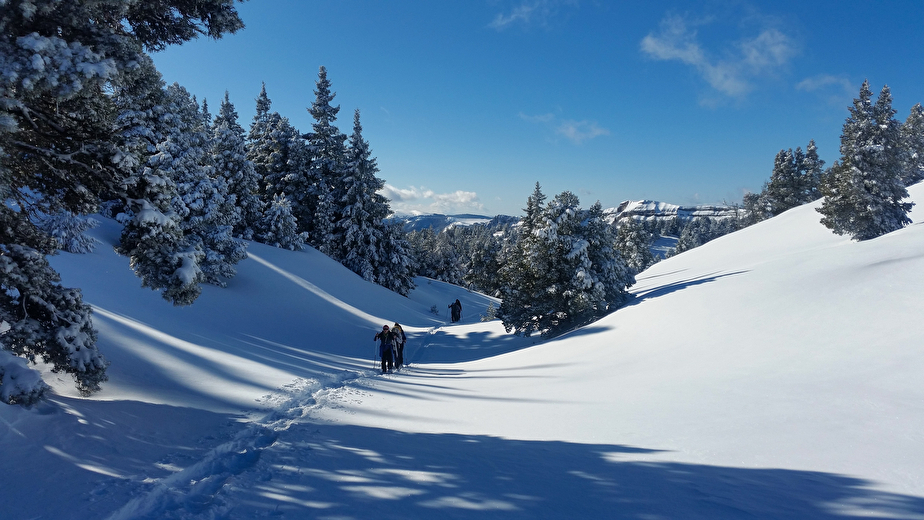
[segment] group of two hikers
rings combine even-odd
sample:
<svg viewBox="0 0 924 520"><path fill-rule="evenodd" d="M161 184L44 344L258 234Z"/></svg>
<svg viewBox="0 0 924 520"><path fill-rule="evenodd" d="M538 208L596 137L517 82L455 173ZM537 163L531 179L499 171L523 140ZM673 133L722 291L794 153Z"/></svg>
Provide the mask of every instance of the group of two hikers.
<svg viewBox="0 0 924 520"><path fill-rule="evenodd" d="M379 341L379 355L381 358L381 368L383 374L391 370L400 369L404 362L403 351L407 339L402 327L395 322L391 330L388 325L383 326L383 330L376 334L374 340Z"/></svg>

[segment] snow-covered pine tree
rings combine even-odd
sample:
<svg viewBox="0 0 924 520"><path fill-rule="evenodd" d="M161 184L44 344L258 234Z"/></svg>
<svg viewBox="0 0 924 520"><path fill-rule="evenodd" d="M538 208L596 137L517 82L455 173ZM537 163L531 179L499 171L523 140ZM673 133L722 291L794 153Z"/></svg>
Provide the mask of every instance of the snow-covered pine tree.
<svg viewBox="0 0 924 520"><path fill-rule="evenodd" d="M5 272L5 293L14 305L11 309L5 305L0 320L11 327L1 335L4 349L34 362L38 357L54 371L70 373L74 378L79 391L85 395L100 389L100 384L109 378L105 374L108 363L96 347L96 332L92 324L90 307L82 302L81 290L61 287L59 274L49 268L45 255L52 251L41 251L15 243L4 250L0 258L0 271Z"/></svg>
<svg viewBox="0 0 924 520"><path fill-rule="evenodd" d="M821 160L818 154L816 145L813 139L808 143L800 168L801 177L802 181L801 185L800 198L802 204L814 201L821 197L819 187L824 169L825 161Z"/></svg>
<svg viewBox="0 0 924 520"><path fill-rule="evenodd" d="M764 190L764 195L769 203L772 214L777 215L800 204L801 180L800 182L796 156L791 149L779 151L774 160L774 166L771 177Z"/></svg>
<svg viewBox="0 0 924 520"><path fill-rule="evenodd" d="M533 232L539 225L545 197L537 181L533 192L528 198L524 216L521 220L511 245L507 261L503 266L500 273L500 287L499 291L502 302L497 312L497 317L503 321L506 330L527 336L540 330L539 321L542 311L536 306L536 297L542 292L543 277L547 269L548 258L542 254L542 248Z"/></svg>
<svg viewBox="0 0 924 520"><path fill-rule="evenodd" d="M413 279L415 275L412 253L401 224L396 222L385 222L382 247L382 261L378 264L374 282L406 297L415 286Z"/></svg>
<svg viewBox="0 0 924 520"><path fill-rule="evenodd" d="M173 157L168 149L168 144L166 140L157 146L157 152L149 158L139 175L129 179L129 197L126 202L132 217L125 223L116 252L129 257L132 269L142 280L142 286L161 291L162 297L176 305L188 305L194 302L201 292L202 273L199 267L203 253L185 239L179 217L173 208L173 200L178 196L176 186L169 171Z"/></svg>
<svg viewBox="0 0 924 520"><path fill-rule="evenodd" d="M598 317L614 309L629 299L628 287L635 284L635 273L629 266L625 258L616 246L617 238L613 227L607 223L601 203L598 201L583 214L582 229L582 235L588 243L587 255L590 261L590 271L597 284L602 284L604 299L597 304L593 317Z"/></svg>
<svg viewBox="0 0 924 520"><path fill-rule="evenodd" d="M537 190L530 198L534 203L528 202L528 214L533 213L530 233L519 238L515 257L516 265L510 265L501 295L503 300L498 314L507 330L526 335L539 331L545 336L558 334L589 322L614 309L628 297L627 287L634 283L634 276L614 246L615 239L610 226L604 221L602 208L598 202L588 210L580 210L578 197L567 191L558 195L535 215L535 209L543 198L537 184Z"/></svg>
<svg viewBox="0 0 924 520"><path fill-rule="evenodd" d="M616 247L627 264L632 270L634 275L643 271L656 262L655 256L651 253L652 236L641 223L630 217L619 223L616 238Z"/></svg>
<svg viewBox="0 0 924 520"><path fill-rule="evenodd" d="M457 244L452 238L457 234L450 228L435 235L434 249L433 254L435 262L436 278L442 281L461 286L464 282L464 276L465 270L463 266L463 257L460 253L459 249L461 244Z"/></svg>
<svg viewBox="0 0 924 520"><path fill-rule="evenodd" d="M479 291L488 294L497 295L500 288L500 282L498 274L502 268L503 262L504 241L507 234L505 229L500 237L496 236L487 226L475 226L475 233L464 277L464 282Z"/></svg>
<svg viewBox="0 0 924 520"><path fill-rule="evenodd" d="M262 204L259 194L259 179L252 163L246 157L245 132L238 122L238 116L227 91L212 125L211 152L215 176L224 178L228 188L227 202L235 208L236 217L222 222L222 224L233 224L233 236L249 240L253 239L262 217Z"/></svg>
<svg viewBox="0 0 924 520"><path fill-rule="evenodd" d="M199 266L205 282L220 286L226 286L225 280L236 275L235 265L246 256L246 245L232 236L233 226L238 223L240 217L234 204L228 200L228 189L225 177L215 175L211 156L208 152L210 147L206 121L195 100L182 86L175 83L167 88L168 111L176 116L174 120L176 125L171 128L166 143L174 159L168 171L177 187L177 196L173 200L173 210L181 217L180 226L190 247L203 251Z"/></svg>
<svg viewBox="0 0 924 520"><path fill-rule="evenodd" d="M287 189L300 189L304 193L307 189L304 182L293 183L293 179L304 178L308 166L305 145L298 132L290 123L288 119L275 112L270 112L271 102L267 95L264 83L256 103L256 113L250 127L247 142L247 159L251 161L259 181L261 202L265 208L273 203L277 195L288 193L291 202L291 193ZM307 227L310 222L299 222L296 214L296 224L301 228Z"/></svg>
<svg viewBox="0 0 924 520"><path fill-rule="evenodd" d="M54 215L45 215L37 217L39 228L55 239L59 249L72 253L82 254L92 252L99 241L84 234L87 230L99 226L99 221L94 219L76 215L66 211L63 211Z"/></svg>
<svg viewBox="0 0 924 520"><path fill-rule="evenodd" d="M275 195L264 213L258 237L261 242L271 246L294 251L300 251L304 249L308 233L298 232L296 219L292 213L291 204L284 193Z"/></svg>
<svg viewBox="0 0 924 520"><path fill-rule="evenodd" d="M902 155L902 180L906 187L924 180L924 109L919 102L912 108L908 117L901 127Z"/></svg>
<svg viewBox="0 0 924 520"><path fill-rule="evenodd" d="M869 83L865 81L850 110L850 115L844 123L840 146L841 158L822 179L821 191L824 195L824 201L818 210L823 216L820 222L840 235L846 234L857 240L871 239L901 228L911 222L907 215L914 203L902 201L909 196L902 180L903 171L899 122L893 118L895 113L891 106L891 94L888 86L884 86L875 105L872 104Z"/></svg>
<svg viewBox="0 0 924 520"><path fill-rule="evenodd" d="M343 186L343 199L338 203L342 208L342 215L335 228L334 234L342 238L334 255L348 268L368 281L374 281L378 265L386 259L382 250L384 235L384 220L389 212L387 201L377 192L384 187L384 181L376 177L378 168L367 141L363 138L359 109L354 112L354 126L347 152L346 173L341 182Z"/></svg>
<svg viewBox="0 0 924 520"><path fill-rule="evenodd" d="M155 3L39 0L6 0L0 10L0 228L6 231L0 235L0 319L8 329L0 337L0 348L28 357L47 359L55 369L73 373L80 391L94 391L105 378L105 361L96 350L88 305L82 303L78 289L62 289L44 256L53 252L49 238L30 221L36 215L68 211L79 216L97 211L101 196L105 200L120 198L124 189L123 151L117 145L114 97L107 94L110 86L145 63L144 50L160 50L171 44L179 44L203 34L216 38L244 27L234 7L225 0L200 0L193 6L186 1L166 0ZM17 280L21 276L29 277L28 286ZM10 372L4 368L4 387Z"/></svg>
<svg viewBox="0 0 924 520"><path fill-rule="evenodd" d="M125 201L124 212L119 218L124 224L117 252L129 257L132 270L142 279L142 286L161 291L162 296L176 305L190 305L200 294L201 273L198 266L202 253L191 247L184 237L180 223L180 218L171 206L177 195L177 188L172 176L173 148L168 136L178 124L178 115L170 111L166 92L160 75L155 69L151 60L145 56L139 68L113 82L113 97L117 108L116 141L120 153L117 165L124 176Z"/></svg>
<svg viewBox="0 0 924 520"><path fill-rule="evenodd" d="M298 177L297 181L308 183L305 187L295 185L297 197L293 202L293 210L302 224L310 223L307 229L311 238L311 244L320 251L338 260L337 256L338 250L333 246L342 238L336 236L336 223L342 218L343 182L345 170L346 150L345 146L346 136L334 125L340 108L331 104L336 94L331 91L331 84L327 77L326 67L319 68L319 78L316 83L315 100L308 110L314 120L311 132L305 135L309 160L309 175L305 178Z"/></svg>
<svg viewBox="0 0 924 520"><path fill-rule="evenodd" d="M273 168L273 162L272 158L273 150L269 139L270 113L272 103L267 94L265 84L263 82L260 93L256 99L255 114L251 123L245 143L246 149L246 158L252 164L259 183L258 194L264 207L268 205L275 193L272 185L267 186L267 178L269 173Z"/></svg>
<svg viewBox="0 0 924 520"><path fill-rule="evenodd" d="M532 310L536 321L535 326L543 335L548 336L580 324L581 318L603 299L603 291L589 275L590 262L587 256L587 243L580 234L581 217L578 198L572 192L563 192L552 199L541 212L532 234L536 238L531 253L536 257L539 277Z"/></svg>

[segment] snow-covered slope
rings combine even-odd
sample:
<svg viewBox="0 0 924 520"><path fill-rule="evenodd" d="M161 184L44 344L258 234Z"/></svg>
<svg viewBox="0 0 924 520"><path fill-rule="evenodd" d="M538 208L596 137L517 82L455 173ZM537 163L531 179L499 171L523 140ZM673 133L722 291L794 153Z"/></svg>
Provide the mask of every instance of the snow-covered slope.
<svg viewBox="0 0 924 520"><path fill-rule="evenodd" d="M95 309L101 349L112 361L111 380L99 395L81 400L62 377L50 402L28 410L0 407L0 518L469 518L924 518L924 329L918 320L924 289L924 208L916 208L913 226L862 244L829 233L810 204L659 263L638 276L634 302L604 319L551 342L506 335L499 323L478 320L492 299L425 279L408 299L368 284L316 252L293 253L254 244L228 289L207 288L194 306L175 309L141 285L108 245L89 255L62 254L53 260L68 285L80 286ZM396 320L409 332L409 370L383 377L373 370L373 332ZM458 296L465 307L461 324L448 324L446 306ZM119 232L111 222L93 231L110 245ZM909 190L924 204L924 186Z"/></svg>

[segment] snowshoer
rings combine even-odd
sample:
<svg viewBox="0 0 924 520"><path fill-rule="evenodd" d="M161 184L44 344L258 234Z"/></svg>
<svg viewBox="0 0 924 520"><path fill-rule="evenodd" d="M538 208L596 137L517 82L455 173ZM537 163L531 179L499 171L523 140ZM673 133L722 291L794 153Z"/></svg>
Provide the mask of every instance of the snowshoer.
<svg viewBox="0 0 924 520"><path fill-rule="evenodd" d="M395 346L395 336L389 329L388 325L384 325L382 330L375 335L374 340L380 341L379 348L379 354L381 358L381 366L383 374L390 370L394 370Z"/></svg>
<svg viewBox="0 0 924 520"><path fill-rule="evenodd" d="M404 364L404 347L407 339L402 327L396 321L391 330L395 338L397 353L396 364L396 369L400 369Z"/></svg>
<svg viewBox="0 0 924 520"><path fill-rule="evenodd" d="M457 298L454 303L450 304L449 307L451 311L451 322L456 322L461 320L462 304Z"/></svg>

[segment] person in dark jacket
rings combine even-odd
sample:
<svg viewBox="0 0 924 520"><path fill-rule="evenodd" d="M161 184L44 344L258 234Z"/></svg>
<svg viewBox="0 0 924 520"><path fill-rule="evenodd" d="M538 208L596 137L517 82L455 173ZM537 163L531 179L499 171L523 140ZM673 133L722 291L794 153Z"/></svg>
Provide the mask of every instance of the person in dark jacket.
<svg viewBox="0 0 924 520"><path fill-rule="evenodd" d="M402 327L397 322L393 324L391 331L395 338L397 355L396 360L396 369L400 369L404 364L404 347L407 339Z"/></svg>
<svg viewBox="0 0 924 520"><path fill-rule="evenodd" d="M454 303L450 304L449 309L450 307L451 313L451 322L456 322L461 320L462 304L457 298Z"/></svg>
<svg viewBox="0 0 924 520"><path fill-rule="evenodd" d="M381 358L381 366L383 374L390 370L394 369L395 335L390 331L388 326L384 325L382 330L375 335L374 340L376 341L380 341L379 350L379 354Z"/></svg>

